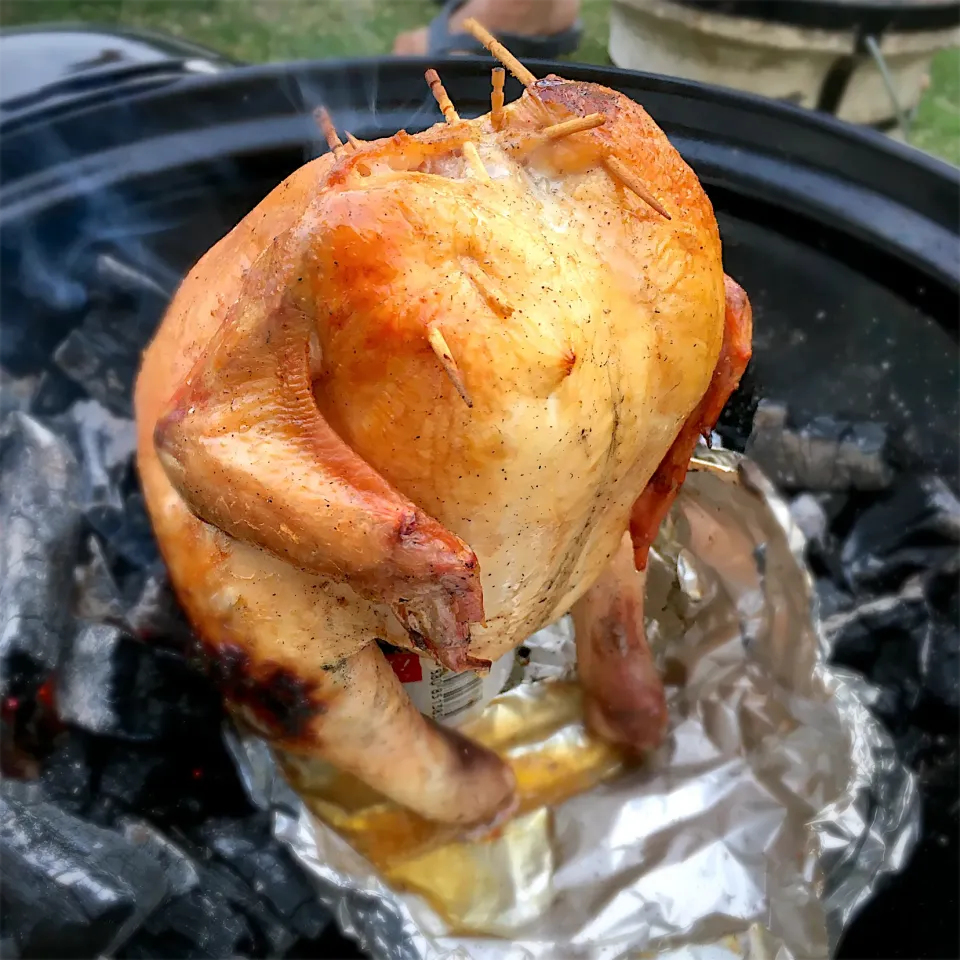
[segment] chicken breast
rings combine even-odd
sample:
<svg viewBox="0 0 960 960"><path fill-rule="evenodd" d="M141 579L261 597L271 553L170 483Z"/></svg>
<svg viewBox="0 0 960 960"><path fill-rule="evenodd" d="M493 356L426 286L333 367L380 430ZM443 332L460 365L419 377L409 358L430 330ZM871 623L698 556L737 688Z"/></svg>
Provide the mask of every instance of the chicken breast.
<svg viewBox="0 0 960 960"><path fill-rule="evenodd" d="M465 826L490 823L511 810L513 778L496 756L420 716L378 649L378 640L432 656L451 670L483 669L581 600L576 629L600 650L584 680L593 699L624 674L617 658L649 662L637 604L610 602L627 577L622 544L630 529L640 562L679 483L698 433L711 427L749 357L749 305L722 271L720 239L711 205L694 174L641 107L613 90L552 77L528 85L520 100L473 121L450 120L421 134L341 147L297 170L203 258L184 281L146 354L136 390L140 471L147 504L173 583L226 694L262 732L283 748L333 763L426 817ZM617 716L639 697L637 709L662 728L662 711L649 709L649 668L618 692ZM634 642L609 646L611 624L631 620ZM639 748L660 735L648 729Z"/></svg>

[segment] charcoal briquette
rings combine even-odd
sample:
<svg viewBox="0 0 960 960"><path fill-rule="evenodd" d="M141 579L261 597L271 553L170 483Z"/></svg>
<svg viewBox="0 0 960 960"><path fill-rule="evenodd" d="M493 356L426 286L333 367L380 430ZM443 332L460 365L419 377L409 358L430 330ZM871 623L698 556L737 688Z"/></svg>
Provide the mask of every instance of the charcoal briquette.
<svg viewBox="0 0 960 960"><path fill-rule="evenodd" d="M846 589L840 553L841 545L831 533L819 540L812 540L807 542L806 551L806 560L816 579L829 579Z"/></svg>
<svg viewBox="0 0 960 960"><path fill-rule="evenodd" d="M960 501L941 478L910 475L902 479L891 495L868 508L857 518L843 546L841 554L846 580L853 590L876 593L894 592L912 573L939 567L956 557L960 541Z"/></svg>
<svg viewBox="0 0 960 960"><path fill-rule="evenodd" d="M104 796L110 798L122 807L129 809L137 807L146 797L150 780L161 771L165 763L164 757L155 752L139 750L135 746L118 743L111 748L102 768L99 784L100 793Z"/></svg>
<svg viewBox="0 0 960 960"><path fill-rule="evenodd" d="M350 937L345 937L336 927L331 926L316 939L300 939L286 955L292 960L320 957L329 957L338 960L367 960L372 955L365 952L361 953L356 940ZM367 941L376 945L373 949L387 948L394 951L401 960L416 960L414 949L404 942L405 937L403 929L398 930L399 939L395 938L391 919L387 919L389 933L384 938L378 930L369 928L363 932L371 938Z"/></svg>
<svg viewBox="0 0 960 960"><path fill-rule="evenodd" d="M818 577L815 582L815 590L818 602L820 620L825 620L839 613L849 611L855 604L854 598L848 593L840 588L833 579L826 577Z"/></svg>
<svg viewBox="0 0 960 960"><path fill-rule="evenodd" d="M101 402L112 414L131 417L133 388L142 350L146 346L157 318L153 316L147 321L135 304L111 302L97 303L88 311L80 325L72 330L53 353L54 362L64 374L81 386L88 396Z"/></svg>
<svg viewBox="0 0 960 960"><path fill-rule="evenodd" d="M790 426L787 406L766 399L757 406L746 452L780 488L790 490L821 491L874 491L887 489L895 477L889 461L889 442L886 428L880 424L844 421L830 417L818 417L799 427Z"/></svg>
<svg viewBox="0 0 960 960"><path fill-rule="evenodd" d="M163 871L149 855L115 833L96 826L69 813L15 781L5 780L0 787L0 846L4 872L3 895L8 933L22 955L38 957L97 957L109 955L133 933L163 900L168 892Z"/></svg>
<svg viewBox="0 0 960 960"><path fill-rule="evenodd" d="M126 839L152 857L164 871L170 896L181 896L196 888L199 884L198 872L191 858L167 837L148 822L129 817L122 817L117 825Z"/></svg>
<svg viewBox="0 0 960 960"><path fill-rule="evenodd" d="M827 517L828 523L832 526L837 519L847 508L851 498L858 494L852 493L833 491L834 492L822 492L814 494L815 498Z"/></svg>
<svg viewBox="0 0 960 960"><path fill-rule="evenodd" d="M86 541L86 560L77 567L75 575L75 598L74 613L77 618L86 621L98 623L120 623L125 619L127 611L118 586L112 574L100 540L92 534Z"/></svg>
<svg viewBox="0 0 960 960"><path fill-rule="evenodd" d="M794 498L789 505L792 518L808 541L822 542L828 533L828 518L826 512L816 496L810 493L803 493Z"/></svg>
<svg viewBox="0 0 960 960"><path fill-rule="evenodd" d="M100 790L98 782L97 790L90 803L84 811L84 818L91 823L106 827L113 828L118 820L123 814L125 809L117 799L107 795Z"/></svg>
<svg viewBox="0 0 960 960"><path fill-rule="evenodd" d="M216 724L217 703L214 694L180 654L135 639L114 623L81 623L71 641L67 644L57 676L56 701L61 719L89 732L133 742L150 742L184 735L201 717Z"/></svg>
<svg viewBox="0 0 960 960"><path fill-rule="evenodd" d="M859 671L879 688L878 700L874 704L874 709L899 731L908 723L909 714L918 704L921 692L921 666L920 657L930 626L929 612L919 584L911 583L900 593L869 600L825 619L823 623L824 636L836 662Z"/></svg>
<svg viewBox="0 0 960 960"><path fill-rule="evenodd" d="M231 907L217 890L196 889L169 900L148 919L143 932L134 939L123 952L123 956L174 956L178 958L210 958L216 960L247 955L253 939L245 918ZM153 941L148 952L137 952L138 942L147 938Z"/></svg>
<svg viewBox="0 0 960 960"><path fill-rule="evenodd" d="M57 672L56 701L58 712L62 720L89 732L110 735L118 730L119 722L113 706L114 682L113 674L115 653L123 635L121 629L108 624L93 623L82 625L66 648Z"/></svg>
<svg viewBox="0 0 960 960"><path fill-rule="evenodd" d="M187 650L194 633L177 601L165 570L159 569L146 575L139 581L134 595L126 612L126 622L132 633L141 639L149 642L160 639L183 650Z"/></svg>
<svg viewBox="0 0 960 960"><path fill-rule="evenodd" d="M53 750L44 758L41 773L41 781L45 795L71 813L79 814L84 811L90 801L92 769L85 739L80 731L67 731L59 738Z"/></svg>
<svg viewBox="0 0 960 960"><path fill-rule="evenodd" d="M0 422L9 413L16 411L27 412L39 386L39 377L34 375L15 376L0 365Z"/></svg>
<svg viewBox="0 0 960 960"><path fill-rule="evenodd" d="M270 824L269 815L263 812L258 812L249 817L241 818L210 818L198 828L197 837L223 860L233 862L247 856L264 845L270 836Z"/></svg>
<svg viewBox="0 0 960 960"><path fill-rule="evenodd" d="M31 400L29 412L37 417L53 417L63 414L76 402L85 398L86 394L80 386L56 368L49 368L41 373L36 390Z"/></svg>
<svg viewBox="0 0 960 960"><path fill-rule="evenodd" d="M237 820L209 820L200 828L199 835L210 848L255 891L269 902L280 916L288 920L306 903L316 903L316 894L288 853L271 834L269 819L264 815Z"/></svg>
<svg viewBox="0 0 960 960"><path fill-rule="evenodd" d="M153 741L177 738L197 733L200 726L206 724L212 731L218 728L221 715L219 697L206 680L195 671L180 653L134 639L125 634L115 652L113 666L112 702L118 721L117 735L133 741Z"/></svg>
<svg viewBox="0 0 960 960"><path fill-rule="evenodd" d="M200 867L200 873L202 889L221 898L245 917L251 930L262 945L261 950L268 956L282 955L296 940L297 936L271 908L263 894L255 890L224 864L212 863Z"/></svg>
<svg viewBox="0 0 960 960"><path fill-rule="evenodd" d="M313 939L319 936L332 922L332 917L329 911L320 903L319 898L315 896L311 899L301 904L287 920L288 924L301 936L308 939Z"/></svg>
<svg viewBox="0 0 960 960"><path fill-rule="evenodd" d="M38 272L29 268L11 282L10 263L5 258L2 291L3 334L0 338L0 362L16 375L35 372L48 361L53 350L79 318L87 305L87 296L83 284L67 279L58 268ZM4 248L11 242L10 231L16 227L8 221L4 225ZM20 253L33 244L32 238L27 236ZM41 258L28 255L26 262L36 264Z"/></svg>
<svg viewBox="0 0 960 960"><path fill-rule="evenodd" d="M71 406L65 418L71 428L71 433L78 449L83 478L82 499L85 509L100 507L123 511L124 503L121 487L130 468L136 446L136 426L130 418L115 416L96 400L81 400Z"/></svg>
<svg viewBox="0 0 960 960"><path fill-rule="evenodd" d="M137 569L147 569L155 567L160 561L160 557L142 493L134 492L126 497L121 509L106 506L87 513L88 521L102 538L111 553Z"/></svg>
<svg viewBox="0 0 960 960"><path fill-rule="evenodd" d="M25 413L12 413L4 420L0 442L0 525L4 539L0 569L0 694L6 694L15 680L8 670L13 655L19 663L28 664L34 676L23 680L35 683L56 665L69 624L73 575L79 544L81 517L78 501L78 463L66 443L43 424Z"/></svg>
<svg viewBox="0 0 960 960"><path fill-rule="evenodd" d="M925 575L923 579L923 592L929 616L929 626L921 652L922 679L925 690L930 696L955 712L960 705L960 592L957 587L960 576L957 557Z"/></svg>
<svg viewBox="0 0 960 960"><path fill-rule="evenodd" d="M180 942L172 937L155 936L141 927L115 955L120 960L159 960L159 958L191 958L195 955Z"/></svg>

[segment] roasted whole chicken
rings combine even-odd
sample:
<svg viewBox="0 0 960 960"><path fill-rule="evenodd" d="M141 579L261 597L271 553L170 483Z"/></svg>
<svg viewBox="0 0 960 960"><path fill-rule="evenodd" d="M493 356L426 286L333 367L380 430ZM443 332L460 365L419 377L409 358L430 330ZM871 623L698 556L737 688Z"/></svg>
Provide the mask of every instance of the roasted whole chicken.
<svg viewBox="0 0 960 960"><path fill-rule="evenodd" d="M461 121L434 73L427 76L447 120L421 134L344 144L325 118L331 151L296 171L204 256L183 282L144 358L136 390L139 468L150 515L175 588L229 703L282 750L331 763L426 818L476 830L510 814L516 792L511 772L495 754L417 712L381 651L380 642L419 652L453 671L483 670L540 628L571 611L588 723L596 733L638 754L658 744L666 720L663 688L643 634L643 570L647 551L678 487L698 437L711 429L750 357L751 318L747 297L723 272L717 222L700 183L644 109L614 90L551 76L538 81L475 23L471 27L526 87L519 100L503 105L503 70L495 71L491 113Z"/></svg>

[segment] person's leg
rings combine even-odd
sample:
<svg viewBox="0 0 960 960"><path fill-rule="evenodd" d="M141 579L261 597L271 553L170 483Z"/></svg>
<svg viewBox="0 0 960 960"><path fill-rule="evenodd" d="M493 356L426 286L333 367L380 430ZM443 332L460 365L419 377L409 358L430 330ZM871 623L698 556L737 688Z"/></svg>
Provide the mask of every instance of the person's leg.
<svg viewBox="0 0 960 960"><path fill-rule="evenodd" d="M454 34L461 32L463 20L471 17L476 19L494 34L517 34L523 36L549 36L566 30L574 24L580 12L581 0L467 0L467 2L452 14L449 21L449 33ZM428 48L428 27L424 27L402 33L396 39L393 49L394 54L411 56L427 54Z"/></svg>

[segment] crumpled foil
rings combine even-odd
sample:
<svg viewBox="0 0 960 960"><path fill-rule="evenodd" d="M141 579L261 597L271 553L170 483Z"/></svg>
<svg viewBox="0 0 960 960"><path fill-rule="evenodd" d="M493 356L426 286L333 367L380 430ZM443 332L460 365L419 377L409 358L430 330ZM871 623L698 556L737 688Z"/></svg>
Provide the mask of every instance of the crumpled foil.
<svg viewBox="0 0 960 960"><path fill-rule="evenodd" d="M853 673L829 667L810 578L803 560L804 541L784 502L751 462L729 451L701 449L650 558L646 602L647 629L667 682L671 730L663 747L641 764L626 765L614 749L592 738L583 727L571 626L565 619L531 637L518 681L463 730L504 755L518 776L521 812L492 839L462 843L334 771L308 794L295 794L297 766L253 738L232 740L250 796L273 813L274 831L307 870L340 924L375 960L492 960L657 958L783 960L829 957L843 928L883 876L904 866L919 834L919 800L914 778L898 760L892 742L867 709L872 688Z"/></svg>

